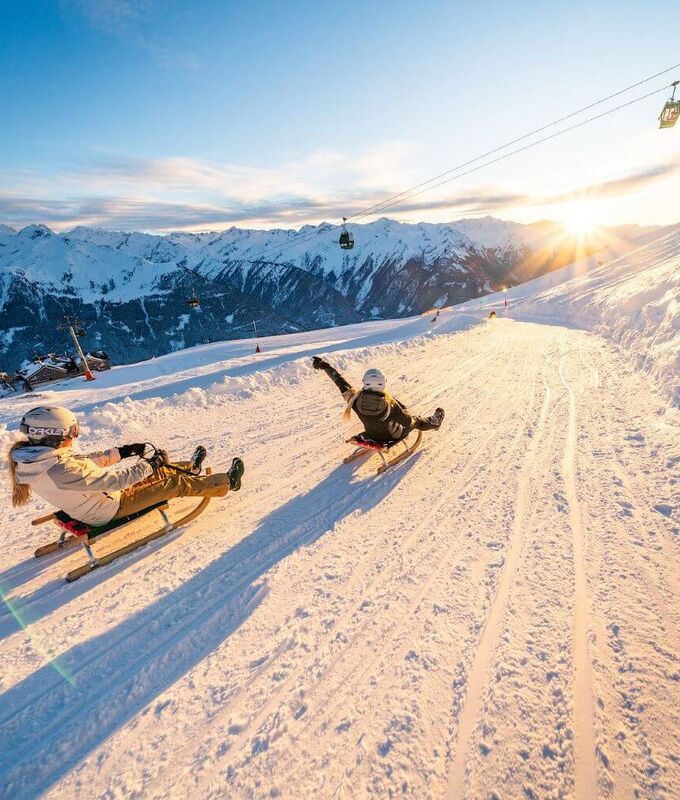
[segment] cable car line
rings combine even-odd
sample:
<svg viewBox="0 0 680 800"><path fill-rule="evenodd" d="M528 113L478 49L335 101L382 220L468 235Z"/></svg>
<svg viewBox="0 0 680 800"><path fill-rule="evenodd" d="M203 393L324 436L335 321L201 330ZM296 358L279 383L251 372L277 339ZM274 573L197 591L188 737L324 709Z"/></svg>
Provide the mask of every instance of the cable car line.
<svg viewBox="0 0 680 800"><path fill-rule="evenodd" d="M382 207L381 211L404 202L478 170L491 165L544 143L611 114L660 93L669 87L665 86L613 108L588 118L561 130L530 143L470 169L447 178L435 184Z"/></svg>
<svg viewBox="0 0 680 800"><path fill-rule="evenodd" d="M388 198L346 218L350 220L356 219L373 213L379 213L383 205L395 199L436 181L448 175L509 147L546 130L627 92L673 70L680 67L680 63L678 63L585 106L551 122L546 124L474 158L457 165L436 176Z"/></svg>
<svg viewBox="0 0 680 800"><path fill-rule="evenodd" d="M436 176L389 197L352 215L343 220L355 220L365 216L380 212L391 201L408 194L463 168L509 147L532 136L625 93L675 69L680 67L680 63L668 67L656 73L611 94L578 109L566 115L505 143L481 155L460 164ZM295 241L296 245L307 241L324 232L315 231ZM287 245L283 245L278 254L293 246L293 241ZM258 261L260 256L264 254L264 250L248 262L253 263Z"/></svg>
<svg viewBox="0 0 680 800"><path fill-rule="evenodd" d="M675 101L675 92L680 81L675 81L670 84L575 123L567 127L498 156L481 164L477 163L497 153L631 90L680 66L676 64L648 77L495 148L397 194L391 196L348 217L343 217L342 227L338 243L341 248L348 250L354 248L354 235L346 227L347 220L355 220L382 212L458 179L535 147L658 94L672 87L672 95L664 106L659 119L661 128L672 128L680 117L680 100ZM295 238L275 251L275 258L280 259L283 253L328 233L327 229L321 230L317 229L302 237ZM251 259L236 259L250 264L269 264L273 266L291 266L277 261L263 260L264 250ZM216 283L216 279L205 276L183 263L182 268L207 283ZM192 308L200 307L200 300L194 288L186 303ZM476 163L469 170L464 168Z"/></svg>
<svg viewBox="0 0 680 800"><path fill-rule="evenodd" d="M546 136L462 172L456 172L467 165L472 164L489 155L500 151L541 131L583 112L648 81L680 66L678 64L580 109L534 131L496 148L484 155L468 161L398 194L342 220L356 219L369 214L376 214L414 198L450 182L525 151L649 98L676 85L675 82L633 99ZM318 229L279 247L275 252L277 258L290 249L297 247L320 236L325 235L328 231ZM263 252L254 257L240 260L250 263L260 263ZM446 178L433 185L428 185L441 178ZM458 174L447 177L452 171ZM343 223L342 235L346 231ZM680 100L677 104L680 110Z"/></svg>

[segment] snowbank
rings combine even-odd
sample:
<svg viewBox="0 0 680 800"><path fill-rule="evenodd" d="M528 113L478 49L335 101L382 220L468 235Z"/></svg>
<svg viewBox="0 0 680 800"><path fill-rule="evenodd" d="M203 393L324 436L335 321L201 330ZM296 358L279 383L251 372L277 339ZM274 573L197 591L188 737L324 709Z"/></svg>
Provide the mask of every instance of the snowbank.
<svg viewBox="0 0 680 800"><path fill-rule="evenodd" d="M535 321L566 322L595 332L619 344L635 362L637 367L650 374L666 397L676 406L680 406L680 225L657 240L582 274L578 274L578 266L566 268L573 276L555 286L532 291L530 283L507 294L509 298L518 298L512 305L512 316ZM560 280L557 273L532 283L544 286L547 280Z"/></svg>

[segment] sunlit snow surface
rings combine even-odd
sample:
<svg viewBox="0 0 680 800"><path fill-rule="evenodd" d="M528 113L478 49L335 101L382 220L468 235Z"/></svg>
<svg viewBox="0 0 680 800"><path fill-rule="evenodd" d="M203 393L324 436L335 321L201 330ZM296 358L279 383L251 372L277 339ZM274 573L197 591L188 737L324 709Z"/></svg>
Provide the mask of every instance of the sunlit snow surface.
<svg viewBox="0 0 680 800"><path fill-rule="evenodd" d="M67 586L62 576L83 559L77 552L35 561L32 550L55 535L47 526L31 529L29 520L48 510L42 502L12 510L4 481L0 585L5 603L0 616L0 797L355 798L680 797L680 566L680 452L677 402L679 333L680 232L598 267L583 263L508 292L418 318L380 322L261 340L262 353L254 354L255 340L210 344L100 374L94 384L77 382L0 401L3 448L13 439L20 414L36 403L70 405L83 422L82 449L146 440L165 445L176 458L203 442L215 469L225 468L238 453L248 466L242 491L212 504L192 526ZM409 461L378 477L375 458L341 465L357 422L343 423L341 396L326 377L311 368L310 357L322 353L355 383L369 365L382 368L395 395L424 415L440 404L448 412L443 427Z"/></svg>

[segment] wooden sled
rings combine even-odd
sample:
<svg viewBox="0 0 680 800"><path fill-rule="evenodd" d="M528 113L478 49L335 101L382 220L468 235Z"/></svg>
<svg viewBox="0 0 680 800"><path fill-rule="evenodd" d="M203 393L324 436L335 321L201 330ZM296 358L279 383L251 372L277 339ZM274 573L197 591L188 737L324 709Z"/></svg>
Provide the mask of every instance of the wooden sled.
<svg viewBox="0 0 680 800"><path fill-rule="evenodd" d="M58 512L33 520L31 525L38 525L52 520L63 529L60 539L37 549L34 556L40 557L65 548L70 549L79 545L83 547L89 561L67 573L66 581L71 582L96 569L132 552L196 519L207 507L211 498L199 496L197 505L177 520L171 520L167 513L169 502L162 502L129 516L114 521L104 526L92 527L71 518L63 512ZM94 544L111 532L123 530L134 522L147 516L158 511L163 521L163 525L144 536L103 555L96 556L92 548ZM204 474L212 474L209 467Z"/></svg>
<svg viewBox="0 0 680 800"><path fill-rule="evenodd" d="M119 519L105 525L96 527L91 526L74 519L62 511L57 511L45 516L32 520L30 525L35 526L52 521L62 530L59 539L37 548L34 553L35 558L40 558L55 552L69 550L82 545L85 540L91 543L96 539L121 528L138 518L142 517L155 510L168 508L168 503L166 502L148 508L127 517Z"/></svg>
<svg viewBox="0 0 680 800"><path fill-rule="evenodd" d="M417 430L413 444L408 445L407 438L385 442L378 442L371 439L362 433L350 438L347 442L355 445L356 449L344 459L342 463L349 463L362 456L374 452L378 453L383 462L377 470L377 474L383 473L388 469L404 460L416 451L422 441L422 431ZM386 456L394 447L399 447L401 451L390 459Z"/></svg>

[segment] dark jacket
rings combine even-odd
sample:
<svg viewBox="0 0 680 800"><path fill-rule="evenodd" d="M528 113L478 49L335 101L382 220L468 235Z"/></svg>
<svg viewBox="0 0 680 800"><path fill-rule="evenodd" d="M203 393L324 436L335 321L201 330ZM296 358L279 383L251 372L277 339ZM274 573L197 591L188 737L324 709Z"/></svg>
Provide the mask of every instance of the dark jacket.
<svg viewBox="0 0 680 800"><path fill-rule="evenodd" d="M361 389L354 398L352 409L362 422L367 437L379 442L385 442L402 439L413 429L430 430L437 427L436 423L412 414L397 400L382 392L370 389ZM324 362L322 368L333 381L347 401L355 391L342 375L330 365Z"/></svg>

